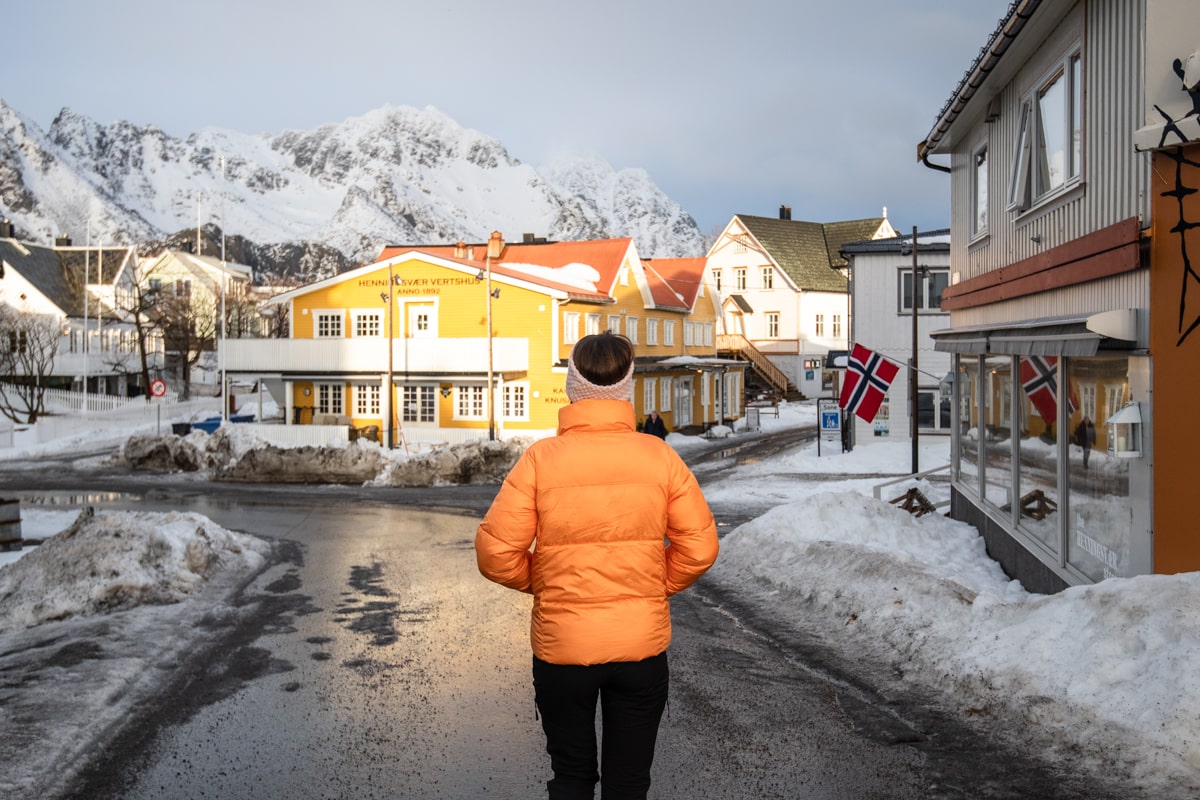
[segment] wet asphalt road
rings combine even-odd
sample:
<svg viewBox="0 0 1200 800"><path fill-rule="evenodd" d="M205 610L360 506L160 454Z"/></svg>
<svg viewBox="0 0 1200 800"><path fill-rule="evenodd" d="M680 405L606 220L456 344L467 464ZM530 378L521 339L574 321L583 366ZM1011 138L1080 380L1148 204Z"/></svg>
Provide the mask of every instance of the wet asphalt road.
<svg viewBox="0 0 1200 800"><path fill-rule="evenodd" d="M215 619L193 658L166 688L164 696L109 745L63 797L144 799L225 798L531 798L543 796L549 766L533 707L527 639L529 598L493 585L477 575L471 543L479 515L496 487L412 491L332 487L319 489L165 484L134 476L108 475L106 486L129 494L91 493L96 506L199 511L223 526L257 533L278 542L278 560L245 589L242 603L254 612L232 625ZM651 798L830 798L1099 798L1107 796L1084 777L1061 775L1026 753L970 730L918 697L882 697L873 690L868 670L852 671L820 643L772 629L769 609L743 608L703 582L673 601L672 697L660 734ZM7 491L29 479L6 473L0 483Z"/></svg>

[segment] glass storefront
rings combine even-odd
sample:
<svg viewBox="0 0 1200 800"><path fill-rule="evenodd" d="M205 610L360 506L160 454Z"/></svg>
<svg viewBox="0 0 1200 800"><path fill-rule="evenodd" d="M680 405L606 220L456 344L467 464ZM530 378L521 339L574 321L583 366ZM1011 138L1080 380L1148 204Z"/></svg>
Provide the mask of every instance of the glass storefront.
<svg viewBox="0 0 1200 800"><path fill-rule="evenodd" d="M1149 562L1149 553L1133 552L1136 546L1148 551L1149 542L1134 544L1134 509L1130 489L1130 459L1109 454L1105 422L1128 402L1130 395L1130 357L1117 353L1088 358L994 355L983 357L963 354L956 358L957 418L954 475L956 489L981 503L988 515L1047 563L1092 581L1135 574Z"/></svg>
<svg viewBox="0 0 1200 800"><path fill-rule="evenodd" d="M1133 510L1129 481L1130 460L1109 455L1105 421L1122 408L1129 398L1128 357L1108 357L1070 360L1068 365L1072 386L1079 388L1080 406L1070 418L1069 467L1068 563L1094 581L1113 576L1128 576L1132 560L1130 534L1133 524Z"/></svg>
<svg viewBox="0 0 1200 800"><path fill-rule="evenodd" d="M1018 403L1020 468L1019 473L1020 512L1017 525L1057 556L1061 553L1060 500L1057 475L1060 433L1057 422L1058 376L1057 359L1052 357L1020 357L1018 361L1021 386Z"/></svg>
<svg viewBox="0 0 1200 800"><path fill-rule="evenodd" d="M984 499L987 504L1007 515L1011 515L1014 495L1012 417L1013 399L1012 356L990 356L984 359L983 374L984 379L983 410L982 418L985 422L981 435L984 453L983 464Z"/></svg>
<svg viewBox="0 0 1200 800"><path fill-rule="evenodd" d="M979 446L980 434L978 394L979 364L977 357L961 356L955 374L955 382L958 393L958 421L954 465L955 480L961 490L977 497L979 485Z"/></svg>

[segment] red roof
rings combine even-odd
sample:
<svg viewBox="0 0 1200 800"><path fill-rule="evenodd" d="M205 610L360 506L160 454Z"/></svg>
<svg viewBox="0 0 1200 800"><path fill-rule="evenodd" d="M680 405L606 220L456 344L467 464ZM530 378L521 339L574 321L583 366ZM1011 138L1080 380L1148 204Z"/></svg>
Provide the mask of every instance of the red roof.
<svg viewBox="0 0 1200 800"><path fill-rule="evenodd" d="M703 281L706 267L706 257L692 257L690 258L665 258L644 260L643 264L656 305L666 307L693 309Z"/></svg>
<svg viewBox="0 0 1200 800"><path fill-rule="evenodd" d="M499 258L492 261L492 273L566 292L576 299L610 300L622 265L633 243L630 238L615 239L569 242L505 243ZM381 261L412 252L424 253L479 269L486 267L487 243L477 244L424 246L418 245L384 247L379 257ZM599 275L594 292L576 285L561 282L538 272L521 270L521 265L557 269L580 263L593 268Z"/></svg>

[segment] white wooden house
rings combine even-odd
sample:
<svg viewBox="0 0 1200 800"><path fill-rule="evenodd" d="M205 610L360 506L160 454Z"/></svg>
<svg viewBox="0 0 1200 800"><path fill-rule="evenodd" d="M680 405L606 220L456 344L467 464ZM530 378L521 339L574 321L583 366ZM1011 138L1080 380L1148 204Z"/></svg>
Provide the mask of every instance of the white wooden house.
<svg viewBox="0 0 1200 800"><path fill-rule="evenodd" d="M779 393L798 393L808 397L827 396L832 389L831 376L825 369L829 351L847 349L849 311L845 262L839 251L844 243L896 235L885 214L878 218L821 224L791 219L791 208L782 205L778 219L740 214L733 217L707 253L708 280L721 296L719 353L751 361L760 380Z"/></svg>

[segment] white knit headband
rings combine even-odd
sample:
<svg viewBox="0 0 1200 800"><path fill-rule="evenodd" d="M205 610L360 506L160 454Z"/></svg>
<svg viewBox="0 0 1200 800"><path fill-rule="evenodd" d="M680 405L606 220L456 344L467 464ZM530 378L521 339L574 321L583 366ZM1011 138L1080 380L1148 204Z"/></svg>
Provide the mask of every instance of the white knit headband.
<svg viewBox="0 0 1200 800"><path fill-rule="evenodd" d="M623 379L611 385L598 385L591 382L580 373L574 361L573 352L568 359L568 368L566 380L566 392L570 401L574 402L587 399L608 399L632 402L633 396L633 381L634 365L631 361L629 369Z"/></svg>

